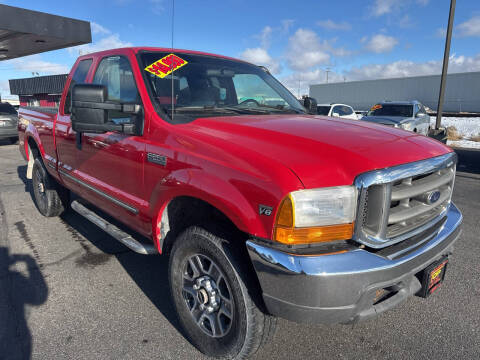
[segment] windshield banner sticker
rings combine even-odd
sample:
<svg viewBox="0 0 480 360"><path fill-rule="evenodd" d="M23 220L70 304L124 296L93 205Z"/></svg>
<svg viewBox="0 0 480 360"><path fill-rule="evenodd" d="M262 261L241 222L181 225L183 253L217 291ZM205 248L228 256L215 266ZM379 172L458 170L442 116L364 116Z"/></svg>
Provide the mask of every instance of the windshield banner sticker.
<svg viewBox="0 0 480 360"><path fill-rule="evenodd" d="M382 105L380 104L376 104L378 105L371 106L373 107L369 110L373 111L379 109L383 108L382 107Z"/></svg>
<svg viewBox="0 0 480 360"><path fill-rule="evenodd" d="M169 54L148 66L143 70L145 70L161 78L165 77L173 72L188 63L187 61L173 54Z"/></svg>

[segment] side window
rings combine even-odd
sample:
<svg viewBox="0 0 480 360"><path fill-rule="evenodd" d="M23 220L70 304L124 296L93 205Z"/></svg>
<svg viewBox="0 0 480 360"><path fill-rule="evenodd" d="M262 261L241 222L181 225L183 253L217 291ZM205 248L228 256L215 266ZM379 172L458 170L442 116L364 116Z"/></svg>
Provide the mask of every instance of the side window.
<svg viewBox="0 0 480 360"><path fill-rule="evenodd" d="M426 110L424 106L422 105L420 105L420 113L426 115Z"/></svg>
<svg viewBox="0 0 480 360"><path fill-rule="evenodd" d="M353 113L353 109L351 107L347 106L343 106L344 114L345 115L352 115Z"/></svg>
<svg viewBox="0 0 480 360"><path fill-rule="evenodd" d="M81 83L85 82L86 77L88 73L90 67L92 63L92 59L87 59L79 62L79 63L72 77L66 97L64 108L64 114L70 114L71 98L71 90L73 86L77 83Z"/></svg>
<svg viewBox="0 0 480 360"><path fill-rule="evenodd" d="M124 56L108 56L110 57L103 58L97 68L93 81L94 84L100 84L106 86L108 91L108 100L113 102L126 103L140 103L140 97L136 85L134 77L129 61ZM109 111L109 120L115 123L128 123L132 121L130 115L117 111Z"/></svg>
<svg viewBox="0 0 480 360"><path fill-rule="evenodd" d="M332 111L332 117L334 113L336 113L340 116L345 115L343 110L343 106L335 106Z"/></svg>
<svg viewBox="0 0 480 360"><path fill-rule="evenodd" d="M420 108L418 104L415 104L414 107L414 111L415 117L418 116L419 112L420 112Z"/></svg>

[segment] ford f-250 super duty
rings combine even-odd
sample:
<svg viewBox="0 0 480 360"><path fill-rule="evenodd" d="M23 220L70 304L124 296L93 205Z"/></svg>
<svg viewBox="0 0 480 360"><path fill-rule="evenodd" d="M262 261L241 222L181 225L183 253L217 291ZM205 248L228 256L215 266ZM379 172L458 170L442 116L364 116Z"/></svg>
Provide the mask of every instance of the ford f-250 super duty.
<svg viewBox="0 0 480 360"><path fill-rule="evenodd" d="M266 69L238 60L200 52L154 48L124 48L80 56L68 77L58 109L21 108L19 124L20 150L28 162L27 177L32 179L33 195L37 208L44 216L58 216L69 206L133 250L145 254L168 254L171 295L186 337L209 357L242 358L252 354L273 335L277 316L299 322L328 323L352 323L378 315L415 294L425 297L436 290L443 280L453 243L459 238L462 216L451 200L457 157L451 149L436 141L414 133L365 122L311 115ZM305 104L315 105L313 98Z"/></svg>

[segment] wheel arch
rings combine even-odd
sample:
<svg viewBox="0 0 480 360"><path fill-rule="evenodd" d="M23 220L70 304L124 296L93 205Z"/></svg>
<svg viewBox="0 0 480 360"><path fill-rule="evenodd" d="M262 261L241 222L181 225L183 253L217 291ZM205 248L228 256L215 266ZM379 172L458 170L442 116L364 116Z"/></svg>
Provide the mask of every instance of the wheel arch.
<svg viewBox="0 0 480 360"><path fill-rule="evenodd" d="M32 179L33 166L34 162L37 157L41 159L43 162L43 158L44 152L42 153L43 148L40 147L37 142L33 136L26 136L26 140L24 141L25 151L27 159L27 171L26 175L27 179Z"/></svg>
<svg viewBox="0 0 480 360"><path fill-rule="evenodd" d="M201 198L188 195L180 195L173 197L167 201L159 212L155 222L154 236L155 242L160 253L168 253L174 242L180 233L189 227L194 226L199 226L204 228L213 232L215 227L230 235L235 240L247 239L248 234L245 230L240 228L237 223L223 211L209 202Z"/></svg>

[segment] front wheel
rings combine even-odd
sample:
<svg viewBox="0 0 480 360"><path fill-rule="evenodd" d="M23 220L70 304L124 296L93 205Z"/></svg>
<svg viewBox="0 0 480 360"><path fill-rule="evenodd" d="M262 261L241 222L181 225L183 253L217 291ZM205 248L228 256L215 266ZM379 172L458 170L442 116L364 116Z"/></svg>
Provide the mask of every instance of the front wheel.
<svg viewBox="0 0 480 360"><path fill-rule="evenodd" d="M52 217L61 215L65 211L67 190L55 181L48 173L41 159L37 157L34 161L32 175L33 197L38 209L43 216Z"/></svg>
<svg viewBox="0 0 480 360"><path fill-rule="evenodd" d="M262 312L257 306L246 288L252 284L248 277L249 271L234 256L229 243L224 239L198 227L191 227L181 234L174 243L171 254L169 268L169 276L171 292L180 322L189 340L202 352L208 356L225 359L242 359L252 355L272 336L275 330L276 319Z"/></svg>

